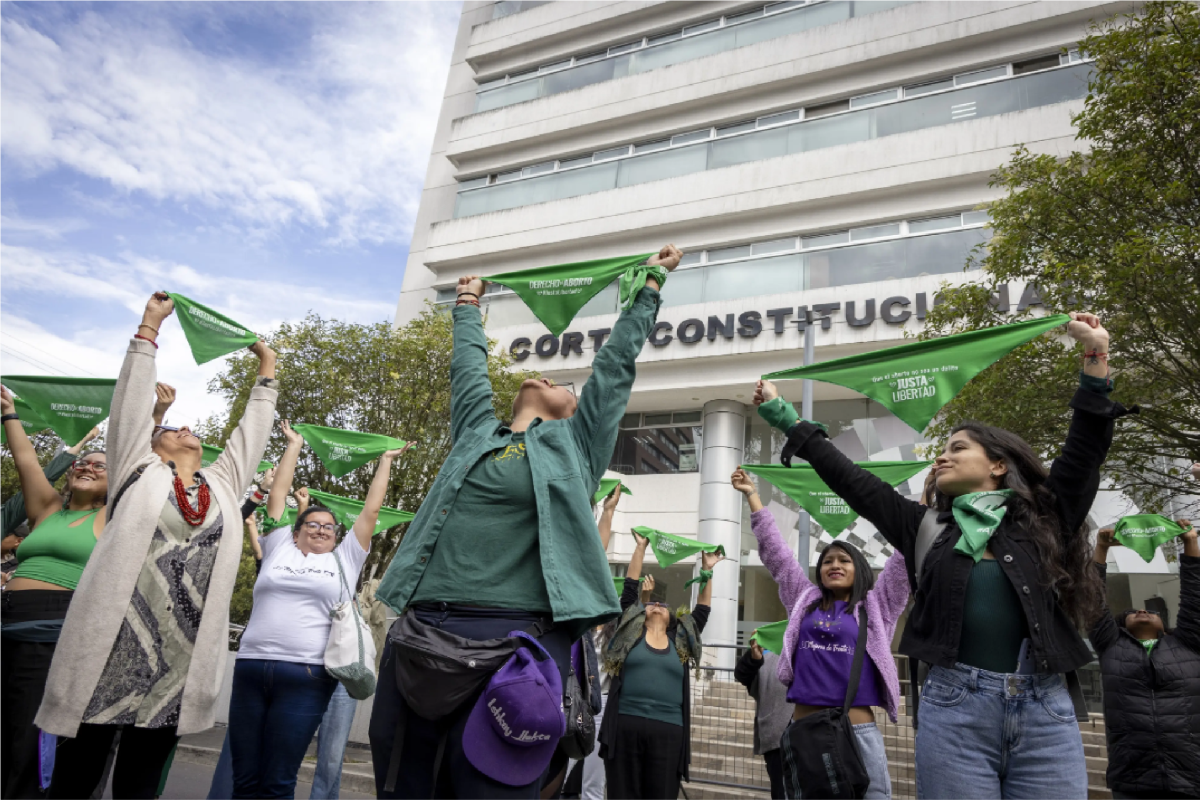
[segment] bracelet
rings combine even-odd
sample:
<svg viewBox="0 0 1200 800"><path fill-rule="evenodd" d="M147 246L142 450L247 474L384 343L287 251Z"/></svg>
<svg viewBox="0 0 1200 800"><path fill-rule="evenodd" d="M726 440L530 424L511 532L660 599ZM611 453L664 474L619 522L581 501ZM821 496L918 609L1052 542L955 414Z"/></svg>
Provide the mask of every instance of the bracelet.
<svg viewBox="0 0 1200 800"><path fill-rule="evenodd" d="M255 492L251 498L258 504L262 503L266 496L261 488L256 488Z"/></svg>
<svg viewBox="0 0 1200 800"><path fill-rule="evenodd" d="M1107 360L1109 354L1106 352L1093 351L1091 352L1085 352L1083 355L1084 358L1102 358Z"/></svg>
<svg viewBox="0 0 1200 800"><path fill-rule="evenodd" d="M157 350L159 347L156 342L150 339L139 334L135 334L133 338L143 340L151 343Z"/></svg>
<svg viewBox="0 0 1200 800"><path fill-rule="evenodd" d="M11 413L0 416L0 423L6 422L10 420L20 420L18 413Z"/></svg>
<svg viewBox="0 0 1200 800"><path fill-rule="evenodd" d="M480 309L480 304L478 300L465 299L461 299L456 301L456 306L467 305L472 305Z"/></svg>
<svg viewBox="0 0 1200 800"><path fill-rule="evenodd" d="M143 323L138 326L139 329L143 327L147 328L153 331L157 334L159 333L159 329L145 323Z"/></svg>
<svg viewBox="0 0 1200 800"><path fill-rule="evenodd" d="M469 295L479 301L479 297L477 294L470 292L461 292L456 296L461 298L464 295Z"/></svg>

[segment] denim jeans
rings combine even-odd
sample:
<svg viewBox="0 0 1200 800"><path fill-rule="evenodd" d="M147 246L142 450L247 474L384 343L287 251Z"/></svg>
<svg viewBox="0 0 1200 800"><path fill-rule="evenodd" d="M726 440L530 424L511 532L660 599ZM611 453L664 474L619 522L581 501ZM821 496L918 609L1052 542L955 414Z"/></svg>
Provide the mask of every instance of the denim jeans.
<svg viewBox="0 0 1200 800"><path fill-rule="evenodd" d="M320 724L317 737L318 741L317 761L312 788L309 795L311 800L336 800L339 795L344 755L359 702L349 696L344 686L339 684L331 698Z"/></svg>
<svg viewBox="0 0 1200 800"><path fill-rule="evenodd" d="M953 668L933 667L921 693L915 749L917 794L921 800L943 798L1084 798L1088 797L1086 766L1081 735L1072 702L1062 676L1001 674L958 664Z"/></svg>
<svg viewBox="0 0 1200 800"><path fill-rule="evenodd" d="M892 792L885 743L881 732L874 722L852 725L858 743L861 755L869 777L869 785L864 796L865 800L890 800ZM787 733L785 728L784 741L782 748L784 769L788 769L787 750L789 746L787 742ZM801 800L797 797L790 800Z"/></svg>
<svg viewBox="0 0 1200 800"><path fill-rule="evenodd" d="M254 659L238 659L234 670L229 725L234 784L232 798L292 798L300 765L338 683L321 665Z"/></svg>
<svg viewBox="0 0 1200 800"><path fill-rule="evenodd" d="M229 728L227 727L223 745L213 775L207 800L229 800L233 795L233 772Z"/></svg>

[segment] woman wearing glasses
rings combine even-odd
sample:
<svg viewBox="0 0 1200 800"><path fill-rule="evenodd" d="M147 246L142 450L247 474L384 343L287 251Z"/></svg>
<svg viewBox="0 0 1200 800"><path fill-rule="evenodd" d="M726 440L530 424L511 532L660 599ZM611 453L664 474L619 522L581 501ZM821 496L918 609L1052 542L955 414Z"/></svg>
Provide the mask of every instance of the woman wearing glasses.
<svg viewBox="0 0 1200 800"><path fill-rule="evenodd" d="M599 736L600 756L604 759L609 797L636 799L678 798L681 780L687 780L690 760L690 668L698 665L702 643L700 637L711 611L712 581L704 583L692 613L676 617L666 603L650 602L644 606L638 602L639 580L648 540L635 534L636 546L629 565L620 601L624 614L604 653L602 669L612 676L607 707ZM725 556L715 553L702 553L702 569L709 571Z"/></svg>
<svg viewBox="0 0 1200 800"><path fill-rule="evenodd" d="M36 722L40 729L70 740L59 743L50 797L88 797L101 779L116 731L123 731L113 773L113 796L129 798L155 797L166 760L181 735L211 728L226 661L229 604L242 552L241 500L262 456L273 420L277 391L274 354L261 340L249 349L260 358L258 378L245 403L245 411L217 461L201 470L201 442L187 429L153 425L158 331L175 306L165 292L152 295L127 352L114 392L107 433L108 483L113 489L105 531L80 579L63 627Z"/></svg>
<svg viewBox="0 0 1200 800"><path fill-rule="evenodd" d="M252 614L240 643L233 679L229 726L234 778L233 798L293 797L299 766L338 684L324 669L324 654L331 627L331 610L348 595L340 574L353 593L360 571L369 554L372 537L389 482L392 462L403 450L391 450L381 456L362 511L351 530L338 545L336 519L328 509L314 504L299 514L289 537L280 529L265 533L260 539L264 558L254 589ZM281 515L303 441L284 420L282 428L289 442L278 468L266 511L271 519Z"/></svg>
<svg viewBox="0 0 1200 800"><path fill-rule="evenodd" d="M3 773L0 788L3 797L34 797L40 794L38 748L39 734L33 720L40 704L61 627L79 579L104 528L108 483L104 451L87 452L68 466L65 492L60 495L42 467L16 413L12 397L6 389L0 389L0 413L23 491L10 500L22 503L32 531L16 549L19 565L2 592L2 614L3 646L0 650L2 665L3 751L0 755ZM72 459L98 432L94 429L83 441L66 451Z"/></svg>

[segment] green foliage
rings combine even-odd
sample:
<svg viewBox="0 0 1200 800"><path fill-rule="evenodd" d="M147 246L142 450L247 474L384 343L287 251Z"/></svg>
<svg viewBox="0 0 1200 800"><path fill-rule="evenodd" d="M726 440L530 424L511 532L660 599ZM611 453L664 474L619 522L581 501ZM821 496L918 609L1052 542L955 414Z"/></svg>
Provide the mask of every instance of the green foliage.
<svg viewBox="0 0 1200 800"><path fill-rule="evenodd" d="M1075 117L1081 150L1061 159L1020 148L991 182L1008 194L990 207L994 235L981 261L984 283L943 289L940 304L931 312L923 338L1013 321L987 302L1000 283L1036 284L1049 313L1086 309L1098 314L1111 335L1111 365L1116 381L1115 400L1141 406L1142 413L1119 422L1105 473L1149 510L1158 510L1167 495L1200 494L1200 489L1175 462L1200 460L1200 336L1197 324L1200 289L1200 15L1194 3L1147 3L1138 14L1097 23L1079 47L1096 61L1083 111ZM1065 349L1060 340L1044 337L1010 354L970 383L928 431L943 438L955 421L971 417L1013 430L1051 458L1061 446L1069 419L1067 406L1081 362L1079 349Z"/></svg>
<svg viewBox="0 0 1200 800"><path fill-rule="evenodd" d="M417 443L394 462L385 505L416 512L450 450L450 364L453 340L452 317L430 308L398 330L386 322L367 325L327 320L311 313L301 322L283 325L265 339L278 354L277 376L281 385L277 409L280 419L388 435ZM229 417L209 419L198 432L206 442L223 445L243 412L257 372L258 358L248 353L228 358L225 370L210 383L209 390L230 400ZM377 465L374 461L339 479L333 478L308 447L302 450L294 484L358 499L364 498ZM489 371L495 394L493 400L498 416L507 420L519 384L534 373L508 371L511 360L506 354L489 356ZM383 575L408 526L402 525L377 535L361 581ZM231 612L235 621L248 616L254 576L253 562L244 555ZM264 458L277 462L287 442L276 427Z"/></svg>

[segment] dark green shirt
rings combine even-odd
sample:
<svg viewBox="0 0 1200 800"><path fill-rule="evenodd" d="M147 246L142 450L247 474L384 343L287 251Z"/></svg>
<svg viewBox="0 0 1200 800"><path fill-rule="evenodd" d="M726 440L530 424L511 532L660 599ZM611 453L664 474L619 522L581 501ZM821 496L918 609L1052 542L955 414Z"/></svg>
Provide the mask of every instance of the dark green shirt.
<svg viewBox="0 0 1200 800"><path fill-rule="evenodd" d="M647 718L679 726L683 726L683 706L684 667L670 640L666 649L661 651L654 649L643 639L632 648L623 665L619 713Z"/></svg>
<svg viewBox="0 0 1200 800"><path fill-rule="evenodd" d="M539 547L537 506L531 472L526 454L525 433L509 431L503 448L488 453L470 469L410 603L448 602L550 613L551 606L543 575Z"/></svg>
<svg viewBox="0 0 1200 800"><path fill-rule="evenodd" d="M985 558L974 564L965 594L958 662L981 669L1001 673L1012 673L1016 671L1022 641L1028 637L1028 625L1019 597L998 561Z"/></svg>

